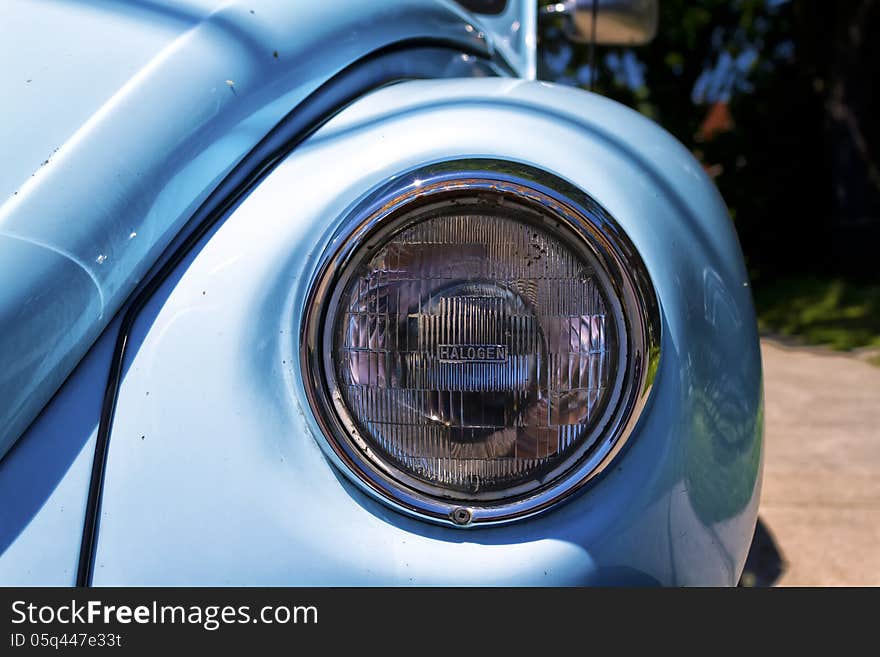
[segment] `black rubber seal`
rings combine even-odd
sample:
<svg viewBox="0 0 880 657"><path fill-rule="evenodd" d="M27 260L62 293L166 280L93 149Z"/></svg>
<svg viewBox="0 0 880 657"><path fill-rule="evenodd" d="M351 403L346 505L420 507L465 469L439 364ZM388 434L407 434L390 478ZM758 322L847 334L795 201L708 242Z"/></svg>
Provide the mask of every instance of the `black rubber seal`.
<svg viewBox="0 0 880 657"><path fill-rule="evenodd" d="M487 61L485 52L470 51L459 43L450 43L437 40L402 41L373 52L334 75L286 115L224 178L191 217L181 232L187 237L170 247L160 260L161 264L152 275L135 293L130 303L125 307L111 362L101 410L87 501L76 581L79 588L91 586L95 559L104 479L110 436L123 371L127 345L133 325L145 305L188 254L215 224L247 194L288 154L335 115L354 101L373 90L402 80L440 78L461 75L461 69L449 66L452 59L463 54L474 55L476 67L486 74L493 74L493 62Z"/></svg>

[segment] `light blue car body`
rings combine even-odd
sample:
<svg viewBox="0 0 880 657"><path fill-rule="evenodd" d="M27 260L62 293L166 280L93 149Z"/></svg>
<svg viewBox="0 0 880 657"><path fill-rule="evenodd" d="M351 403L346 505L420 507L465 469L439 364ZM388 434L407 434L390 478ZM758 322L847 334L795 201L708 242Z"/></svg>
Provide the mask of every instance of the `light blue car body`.
<svg viewBox="0 0 880 657"><path fill-rule="evenodd" d="M533 2L511 2L502 17L474 17L453 3L437 0L319 3L294 2L98 2L14 0L0 32L4 101L0 109L0 281L0 584L76 584L96 439L121 316L134 293L183 235L197 208L258 142L327 80L375 51L390 48L400 57L435 58L436 79L405 81L362 94L292 150L205 235L149 300L132 327L112 419L90 584L99 585L445 585L736 584L750 544L759 500L763 425L760 355L743 256L721 198L690 153L650 120L597 95L528 80L534 74ZM605 475L556 510L502 527L457 529L411 519L375 500L343 475L307 404L298 353L304 295L328 240L351 207L390 180L427 164L469 158L505 159L543 169L583 189L613 215L641 254L656 290L662 318L661 355L652 395L624 451Z"/></svg>

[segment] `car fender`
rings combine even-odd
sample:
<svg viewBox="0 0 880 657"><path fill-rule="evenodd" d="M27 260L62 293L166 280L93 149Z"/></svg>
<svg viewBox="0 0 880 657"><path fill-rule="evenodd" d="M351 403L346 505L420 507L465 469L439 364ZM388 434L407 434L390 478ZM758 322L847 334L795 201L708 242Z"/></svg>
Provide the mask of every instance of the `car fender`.
<svg viewBox="0 0 880 657"><path fill-rule="evenodd" d="M193 249L142 310L134 325L111 432L95 553L94 584L593 584L610 582L733 585L741 572L755 524L760 485L763 415L760 355L753 311L742 255L723 202L693 156L653 122L607 99L577 90L533 82L487 79L405 82L376 91L344 110L291 154ZM493 528L454 529L414 520L385 507L342 476L307 405L298 355L303 303L319 259L348 211L373 190L420 166L464 158L507 160L541 168L584 190L614 217L641 254L657 294L662 320L661 354L649 401L624 451L603 476L559 508L538 517Z"/></svg>

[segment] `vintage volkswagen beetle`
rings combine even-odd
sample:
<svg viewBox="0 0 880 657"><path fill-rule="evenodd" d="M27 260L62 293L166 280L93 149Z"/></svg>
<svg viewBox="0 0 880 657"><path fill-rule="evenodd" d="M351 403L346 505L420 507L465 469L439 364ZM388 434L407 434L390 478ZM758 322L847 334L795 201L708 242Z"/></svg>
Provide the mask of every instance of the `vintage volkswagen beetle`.
<svg viewBox="0 0 880 657"><path fill-rule="evenodd" d="M535 81L535 0L342 0L333 4L280 0L142 0L103 2L8 0L0 28L3 86L0 172L0 583L35 585L453 585L737 584L755 525L761 471L762 383L755 320L742 256L723 202L691 154L653 122L601 96ZM635 42L650 35L657 12L652 1L555 4L573 34Z"/></svg>

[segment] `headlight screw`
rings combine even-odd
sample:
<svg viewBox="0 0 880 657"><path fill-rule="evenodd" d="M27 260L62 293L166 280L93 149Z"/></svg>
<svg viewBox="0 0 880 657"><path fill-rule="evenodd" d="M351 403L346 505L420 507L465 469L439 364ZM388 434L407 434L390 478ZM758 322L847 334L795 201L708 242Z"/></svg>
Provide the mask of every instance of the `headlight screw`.
<svg viewBox="0 0 880 657"><path fill-rule="evenodd" d="M451 518L455 524L462 526L469 524L471 522L473 515L470 509L462 507L456 507L451 514Z"/></svg>

